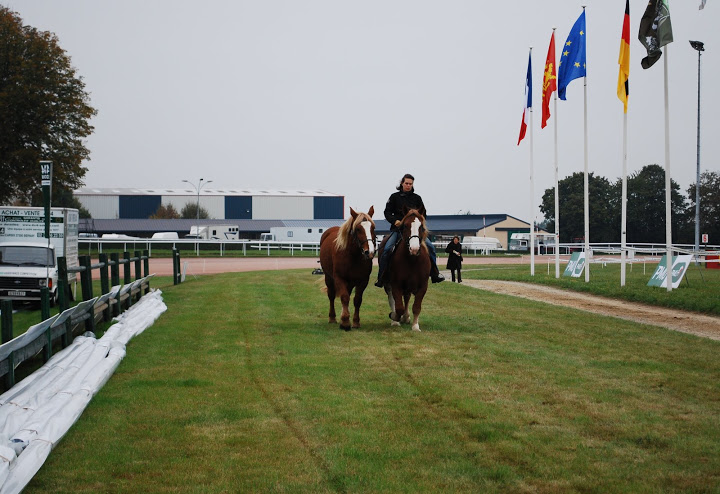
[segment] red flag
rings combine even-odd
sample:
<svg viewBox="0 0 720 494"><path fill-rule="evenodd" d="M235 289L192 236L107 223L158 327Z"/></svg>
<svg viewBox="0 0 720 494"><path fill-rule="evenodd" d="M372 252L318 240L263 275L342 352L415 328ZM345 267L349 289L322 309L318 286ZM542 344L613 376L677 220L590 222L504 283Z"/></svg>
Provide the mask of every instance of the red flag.
<svg viewBox="0 0 720 494"><path fill-rule="evenodd" d="M547 121L551 115L549 107L551 97L553 92L557 90L557 86L556 81L557 79L555 61L555 44L554 31L551 37L550 44L545 65L543 83L542 108L542 121L541 128L543 128L547 125Z"/></svg>
<svg viewBox="0 0 720 494"><path fill-rule="evenodd" d="M518 142L518 146L525 136L528 127L529 117L529 113L532 107L532 83L531 76L532 72L531 65L531 54L529 57L527 75L526 74L525 97L525 105Z"/></svg>

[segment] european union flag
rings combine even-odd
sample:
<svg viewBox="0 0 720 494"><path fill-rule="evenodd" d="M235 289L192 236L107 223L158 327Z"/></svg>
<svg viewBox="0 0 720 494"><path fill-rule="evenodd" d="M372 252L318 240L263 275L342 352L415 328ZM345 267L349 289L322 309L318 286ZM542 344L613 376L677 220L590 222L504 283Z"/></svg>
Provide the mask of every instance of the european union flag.
<svg viewBox="0 0 720 494"><path fill-rule="evenodd" d="M558 95L562 100L566 100L566 89L568 84L574 79L586 76L586 42L585 19L585 12L584 10L574 25L562 49L559 65L558 76Z"/></svg>

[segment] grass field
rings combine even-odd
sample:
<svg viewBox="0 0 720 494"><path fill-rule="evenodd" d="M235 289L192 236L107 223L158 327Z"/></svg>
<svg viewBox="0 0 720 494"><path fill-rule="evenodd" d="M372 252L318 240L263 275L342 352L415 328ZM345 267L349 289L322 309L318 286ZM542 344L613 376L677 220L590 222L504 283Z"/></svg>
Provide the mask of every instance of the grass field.
<svg viewBox="0 0 720 494"><path fill-rule="evenodd" d="M298 270L204 276L174 287L166 278L153 283L161 288L168 310L152 327L129 343L127 357L26 489L35 492L718 492L720 481L720 343L657 328L488 293L451 283L431 286L420 321L423 333L390 327L386 300L379 289L369 288L363 304L361 329L345 332L327 323L328 305L320 277Z"/></svg>

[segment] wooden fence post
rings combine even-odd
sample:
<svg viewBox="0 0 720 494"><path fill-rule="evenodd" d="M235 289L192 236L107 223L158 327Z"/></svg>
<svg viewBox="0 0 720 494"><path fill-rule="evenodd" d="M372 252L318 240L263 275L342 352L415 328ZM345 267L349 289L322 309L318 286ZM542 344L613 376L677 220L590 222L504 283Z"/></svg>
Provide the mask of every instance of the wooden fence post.
<svg viewBox="0 0 720 494"><path fill-rule="evenodd" d="M2 343L5 343L13 339L12 309L12 300L2 300L0 303L0 310L2 311L1 328L1 333Z"/></svg>
<svg viewBox="0 0 720 494"><path fill-rule="evenodd" d="M50 316L50 293L48 287L42 287L40 291L41 322L49 318Z"/></svg>
<svg viewBox="0 0 720 494"><path fill-rule="evenodd" d="M145 250L143 251L144 271L144 275L146 278L149 274L149 250ZM145 289L145 294L149 293L150 289L149 286L149 282Z"/></svg>
<svg viewBox="0 0 720 494"><path fill-rule="evenodd" d="M100 271L101 290L102 294L109 293L110 290L108 268L108 258L107 254L101 253L99 256L99 260L101 264ZM108 307L103 311L103 320L108 322L111 318L111 313L110 308L108 303Z"/></svg>
<svg viewBox="0 0 720 494"><path fill-rule="evenodd" d="M81 279L83 301L90 300L93 296L92 284L91 265L91 261L89 256L84 255L79 257L79 265L84 268L80 273Z"/></svg>
<svg viewBox="0 0 720 494"><path fill-rule="evenodd" d="M130 256L129 252L125 251L124 253L123 251L124 265L124 284L128 284L132 281L131 277Z"/></svg>
<svg viewBox="0 0 720 494"><path fill-rule="evenodd" d="M120 284L119 266L120 266L119 261L119 257L118 253L111 253L110 257L111 261L111 283L114 287Z"/></svg>
<svg viewBox="0 0 720 494"><path fill-rule="evenodd" d="M135 280L142 279L141 268L141 254L139 250L134 251L135 265ZM141 300L142 295L142 290L139 290L136 297L136 302Z"/></svg>
<svg viewBox="0 0 720 494"><path fill-rule="evenodd" d="M81 272L83 299L85 301L93 299L92 278L92 270L90 256L79 256L79 264L84 268ZM95 332L95 322L94 317L85 320L85 327L86 331Z"/></svg>
<svg viewBox="0 0 720 494"><path fill-rule="evenodd" d="M59 290L58 297L58 301L59 311L62 312L68 308L69 308L69 296L68 283L67 262L65 257L62 256L57 259L58 265L58 285L57 289Z"/></svg>

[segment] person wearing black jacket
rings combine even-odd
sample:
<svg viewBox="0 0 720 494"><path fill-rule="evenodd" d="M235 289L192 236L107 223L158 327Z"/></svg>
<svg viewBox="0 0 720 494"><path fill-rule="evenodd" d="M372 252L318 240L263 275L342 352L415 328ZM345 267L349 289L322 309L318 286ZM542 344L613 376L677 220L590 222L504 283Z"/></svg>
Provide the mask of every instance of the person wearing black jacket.
<svg viewBox="0 0 720 494"><path fill-rule="evenodd" d="M404 214L407 209L417 209L426 218L426 210L421 197L414 192L414 177L410 174L405 174L397 187L398 192L393 193L387 201L384 213L385 218L390 225L391 232L381 256L378 261L379 266L378 275L378 279L374 286L380 287L384 287L384 282L383 277L386 270L390 254L394 251L394 247L400 238L399 229ZM431 277L432 283L438 283L444 281L444 277L439 272L436 262L436 251L430 240L426 238L426 242L432 266L431 269Z"/></svg>
<svg viewBox="0 0 720 494"><path fill-rule="evenodd" d="M455 271L457 271L457 282L462 284L461 271L463 258L462 257L462 249L459 237L455 235L453 239L446 247L445 252L449 254L446 267L451 271L452 281L456 282Z"/></svg>

